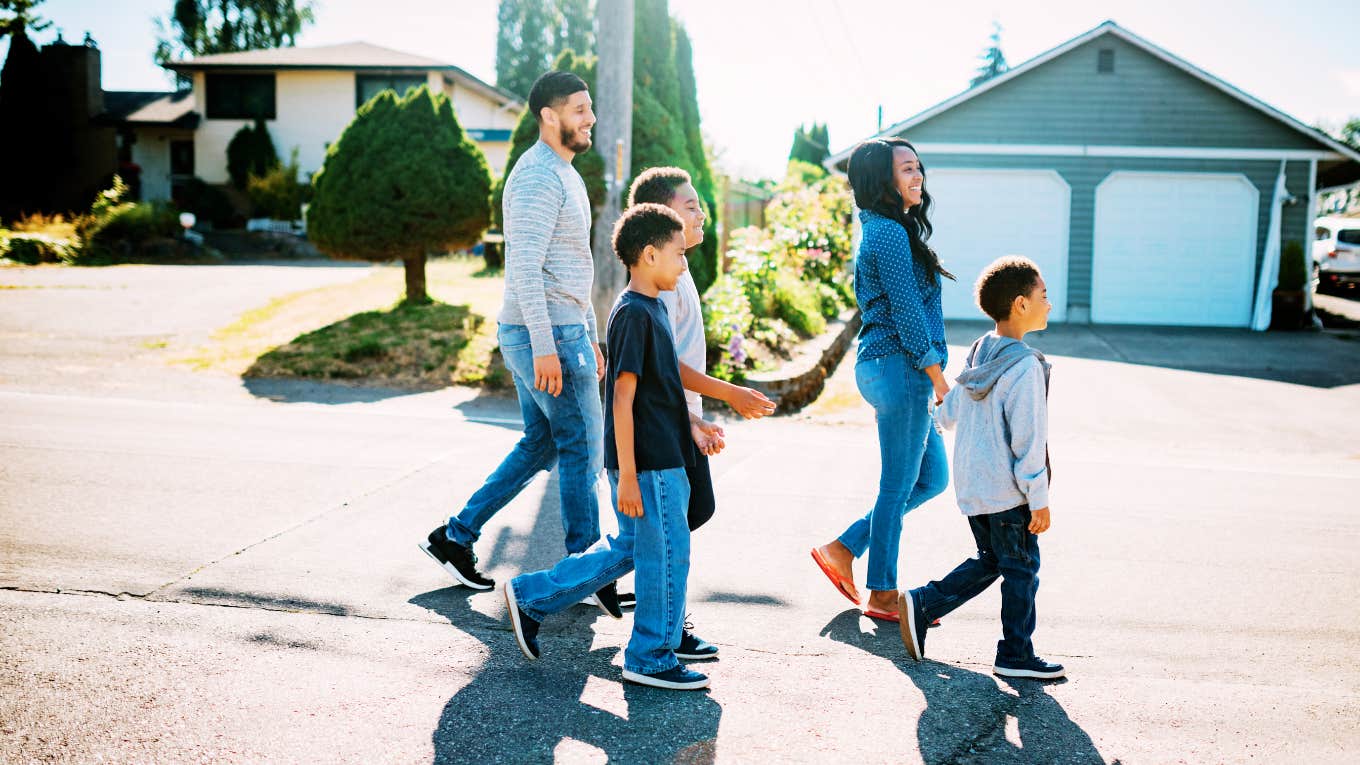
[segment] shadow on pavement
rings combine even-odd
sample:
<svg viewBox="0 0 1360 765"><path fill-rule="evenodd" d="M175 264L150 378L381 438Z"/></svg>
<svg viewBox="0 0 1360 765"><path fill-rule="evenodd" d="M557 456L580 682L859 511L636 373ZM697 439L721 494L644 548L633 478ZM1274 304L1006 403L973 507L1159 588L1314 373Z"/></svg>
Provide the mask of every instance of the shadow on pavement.
<svg viewBox="0 0 1360 765"><path fill-rule="evenodd" d="M926 659L916 663L907 656L897 628L891 624L877 624L876 631L861 631L859 609L849 609L836 616L821 630L821 635L889 660L923 693L927 705L917 722L917 739L921 757L927 764L968 762L1105 763L1088 735L1069 716L1045 688L1053 682L995 679L991 676ZM930 630L930 637L938 641L946 627ZM1014 729L1008 734L1009 720L1015 719Z"/></svg>
<svg viewBox="0 0 1360 765"><path fill-rule="evenodd" d="M417 390L360 386L279 378L242 377L242 385L252 396L281 403L312 403L332 405L375 402L425 392Z"/></svg>
<svg viewBox="0 0 1360 765"><path fill-rule="evenodd" d="M1256 332L1245 329L1111 325L1059 324L1028 336L1026 341L1046 354L1290 383L1323 388L1331 388L1360 383L1360 343L1341 334L1328 332ZM967 349L977 337L993 328L987 321L947 321L946 336L949 343Z"/></svg>
<svg viewBox="0 0 1360 765"><path fill-rule="evenodd" d="M670 762L713 763L722 708L705 692L671 692L623 684L621 709L612 687L592 692L586 687L593 677L615 687L620 673L613 663L620 650L613 647L590 650L592 632L581 628L543 633L544 658L534 663L523 658L505 622L485 616L468 606L467 589L447 588L418 595L409 602L436 613L485 644L490 656L473 678L447 702L433 735L434 763L552 761L559 746L586 745L602 750L610 762ZM568 748L569 755L582 756L582 752Z"/></svg>

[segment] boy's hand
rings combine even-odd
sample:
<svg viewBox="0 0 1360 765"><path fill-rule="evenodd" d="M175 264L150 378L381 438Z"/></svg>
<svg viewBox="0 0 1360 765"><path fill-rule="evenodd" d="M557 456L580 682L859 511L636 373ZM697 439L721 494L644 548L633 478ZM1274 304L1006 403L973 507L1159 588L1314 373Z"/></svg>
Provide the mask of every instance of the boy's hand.
<svg viewBox="0 0 1360 765"><path fill-rule="evenodd" d="M562 371L560 361L556 353L534 356L534 388L546 392L555 397L559 396L562 390Z"/></svg>
<svg viewBox="0 0 1360 765"><path fill-rule="evenodd" d="M594 353L597 366L597 381L602 381L606 374L606 368L605 361L598 343L591 343Z"/></svg>
<svg viewBox="0 0 1360 765"><path fill-rule="evenodd" d="M941 376L933 381L933 385L936 397L934 405L938 406L942 404L950 389L948 384Z"/></svg>
<svg viewBox="0 0 1360 765"><path fill-rule="evenodd" d="M1039 534L1049 529L1051 525L1050 514L1050 509L1047 507L1031 512L1031 521L1028 527L1029 531L1034 534Z"/></svg>
<svg viewBox="0 0 1360 765"><path fill-rule="evenodd" d="M725 447L725 434L721 427L717 425L698 418L691 417L691 433L697 446L705 456L714 456L720 453Z"/></svg>
<svg viewBox="0 0 1360 765"><path fill-rule="evenodd" d="M644 515L639 483L636 474L631 475L621 474L619 480L617 491L618 510L627 517L638 518Z"/></svg>
<svg viewBox="0 0 1360 765"><path fill-rule="evenodd" d="M747 419L757 419L772 414L775 410L775 404L760 392L748 387L736 387L735 391L726 401L738 414Z"/></svg>

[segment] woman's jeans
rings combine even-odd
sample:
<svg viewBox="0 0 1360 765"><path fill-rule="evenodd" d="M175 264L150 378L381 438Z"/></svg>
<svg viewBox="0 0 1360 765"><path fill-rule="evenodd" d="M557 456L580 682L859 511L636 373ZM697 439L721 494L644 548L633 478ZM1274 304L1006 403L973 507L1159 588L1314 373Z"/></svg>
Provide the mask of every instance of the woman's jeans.
<svg viewBox="0 0 1360 765"><path fill-rule="evenodd" d="M881 472L876 503L868 515L852 524L838 539L856 558L869 552L867 588L876 591L897 590L897 567L903 515L943 492L948 483L948 464L942 438L933 425L930 409L934 394L933 385L926 374L910 366L905 356L896 354L858 362L855 369L857 385L861 394L875 410L881 461Z"/></svg>
<svg viewBox="0 0 1360 765"><path fill-rule="evenodd" d="M558 466L561 515L567 553L583 552L600 538L596 483L603 466L603 420L595 355L585 325L556 325L551 327L562 372L562 392L556 397L534 388L533 352L527 326L500 324L498 334L501 352L515 385L524 424L524 435L457 516L450 517L446 533L453 542L469 546L477 540L484 525L540 472Z"/></svg>
<svg viewBox="0 0 1360 765"><path fill-rule="evenodd" d="M584 553L569 555L549 570L523 574L510 581L519 607L538 622L575 604L634 569L637 603L634 611L632 636L625 650L624 667L630 671L648 674L666 671L679 664L674 652L680 645L684 623L690 555L690 536L685 514L689 503L689 485L684 468L639 472L638 477L644 515L634 519L616 511L619 535L602 541ZM608 470L614 504L617 508L618 470Z"/></svg>

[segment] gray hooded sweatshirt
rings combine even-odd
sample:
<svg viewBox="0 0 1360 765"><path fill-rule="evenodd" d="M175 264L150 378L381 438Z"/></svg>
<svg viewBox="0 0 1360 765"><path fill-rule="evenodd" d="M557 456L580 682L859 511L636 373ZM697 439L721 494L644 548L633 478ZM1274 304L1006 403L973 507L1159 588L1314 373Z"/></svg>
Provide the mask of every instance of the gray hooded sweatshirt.
<svg viewBox="0 0 1360 765"><path fill-rule="evenodd" d="M1050 367L1043 355L1023 342L991 332L978 339L970 351L965 369L934 415L941 428L957 430L953 466L957 502L964 514L969 516L998 513L1027 503L1032 510L1049 507L1049 474L1047 455L1047 390Z"/></svg>

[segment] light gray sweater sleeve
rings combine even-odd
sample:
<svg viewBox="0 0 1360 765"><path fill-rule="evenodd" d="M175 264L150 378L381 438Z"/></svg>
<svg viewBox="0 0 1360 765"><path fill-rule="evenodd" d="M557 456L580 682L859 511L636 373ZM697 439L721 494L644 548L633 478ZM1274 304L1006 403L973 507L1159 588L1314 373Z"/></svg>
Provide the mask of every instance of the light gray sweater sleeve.
<svg viewBox="0 0 1360 765"><path fill-rule="evenodd" d="M1024 362L1023 372L1007 392L1003 405L1003 410L1010 436L1010 445L1014 460L1013 472L1018 488L1026 497L1031 510L1046 508L1049 504L1049 478L1047 466L1047 411L1046 388L1043 369L1035 358Z"/></svg>
<svg viewBox="0 0 1360 765"><path fill-rule="evenodd" d="M525 167L517 177L513 194L507 201L504 212L506 249L505 256L506 289L511 292L519 306L530 334L533 355L537 357L556 353L544 283L544 267L555 226L566 197L560 178L548 167Z"/></svg>
<svg viewBox="0 0 1360 765"><path fill-rule="evenodd" d="M954 385L948 392L940 405L934 411L934 417L937 424L945 430L953 430L957 425L959 414L960 397L968 395L962 385Z"/></svg>

